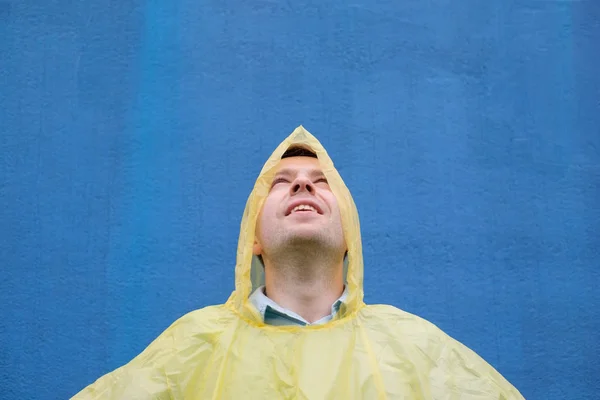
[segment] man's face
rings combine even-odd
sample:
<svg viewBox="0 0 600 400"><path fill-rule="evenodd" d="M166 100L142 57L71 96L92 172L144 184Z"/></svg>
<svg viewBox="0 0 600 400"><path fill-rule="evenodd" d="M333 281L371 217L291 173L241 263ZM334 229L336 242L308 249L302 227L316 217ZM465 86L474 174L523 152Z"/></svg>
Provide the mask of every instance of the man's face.
<svg viewBox="0 0 600 400"><path fill-rule="evenodd" d="M292 245L305 245L310 246L315 244L343 252L346 248L344 240L340 213L337 201L331 190L316 158L306 157L291 157L280 160L269 194L265 200L257 221L256 239L253 250L256 255L268 255L270 251L274 251Z"/></svg>

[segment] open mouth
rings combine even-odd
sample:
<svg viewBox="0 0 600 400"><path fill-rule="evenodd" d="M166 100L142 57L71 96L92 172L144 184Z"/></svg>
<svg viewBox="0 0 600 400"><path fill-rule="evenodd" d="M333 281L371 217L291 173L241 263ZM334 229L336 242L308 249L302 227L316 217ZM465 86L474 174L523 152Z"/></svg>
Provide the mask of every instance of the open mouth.
<svg viewBox="0 0 600 400"><path fill-rule="evenodd" d="M322 214L322 212L318 205L313 203L305 202L307 203L303 202L302 203L290 206L287 211L286 215L289 215L293 213L300 213L305 214L311 213Z"/></svg>
<svg viewBox="0 0 600 400"><path fill-rule="evenodd" d="M313 207L309 205L301 205L294 207L291 211L291 213L300 213L313 212L317 212L317 210Z"/></svg>

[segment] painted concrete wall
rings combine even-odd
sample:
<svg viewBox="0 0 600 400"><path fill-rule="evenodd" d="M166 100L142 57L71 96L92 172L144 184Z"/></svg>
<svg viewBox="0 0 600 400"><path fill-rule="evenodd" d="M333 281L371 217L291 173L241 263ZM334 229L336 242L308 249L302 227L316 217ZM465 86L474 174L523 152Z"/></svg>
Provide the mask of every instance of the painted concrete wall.
<svg viewBox="0 0 600 400"><path fill-rule="evenodd" d="M239 224L245 201L265 158L300 123L317 136L327 148L354 195L360 211L366 264L366 300L370 303L388 303L425 317L487 359L529 399L593 399L600 390L600 254L600 51L600 3L593 1L330 1L110 1L0 1L0 398L65 398L134 357L174 320L192 309L225 301L233 288L233 268Z"/></svg>

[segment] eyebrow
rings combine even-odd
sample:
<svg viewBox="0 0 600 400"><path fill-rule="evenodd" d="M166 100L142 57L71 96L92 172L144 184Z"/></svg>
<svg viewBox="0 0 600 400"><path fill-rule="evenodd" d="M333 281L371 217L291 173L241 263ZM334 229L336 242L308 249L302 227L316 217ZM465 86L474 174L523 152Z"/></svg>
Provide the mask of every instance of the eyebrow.
<svg viewBox="0 0 600 400"><path fill-rule="evenodd" d="M295 171L297 170L286 168L283 169L277 172L275 176L285 175L287 176L294 175ZM325 174L319 169L310 169L308 174L312 177L321 176L325 176Z"/></svg>

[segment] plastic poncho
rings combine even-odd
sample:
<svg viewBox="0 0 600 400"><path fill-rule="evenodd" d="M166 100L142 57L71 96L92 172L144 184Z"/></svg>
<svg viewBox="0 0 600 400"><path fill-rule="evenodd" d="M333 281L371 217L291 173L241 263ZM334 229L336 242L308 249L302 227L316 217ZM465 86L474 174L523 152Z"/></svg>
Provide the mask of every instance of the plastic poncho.
<svg viewBox="0 0 600 400"><path fill-rule="evenodd" d="M363 301L363 262L358 213L350 193L325 150L317 139L300 126L278 146L264 166L248 199L241 223L235 271L235 289L225 304L208 307L194 311L177 320L139 355L127 364L102 377L76 395L75 399L378 399L523 399L518 391L493 368L472 351L427 321L394 307L385 305L366 305ZM253 260L252 248L256 220L282 154L292 145L308 147L316 153L324 173L339 204L348 251L346 280L349 294L347 300L331 323L314 326L267 326L248 300L253 288L261 283L261 269Z"/></svg>

